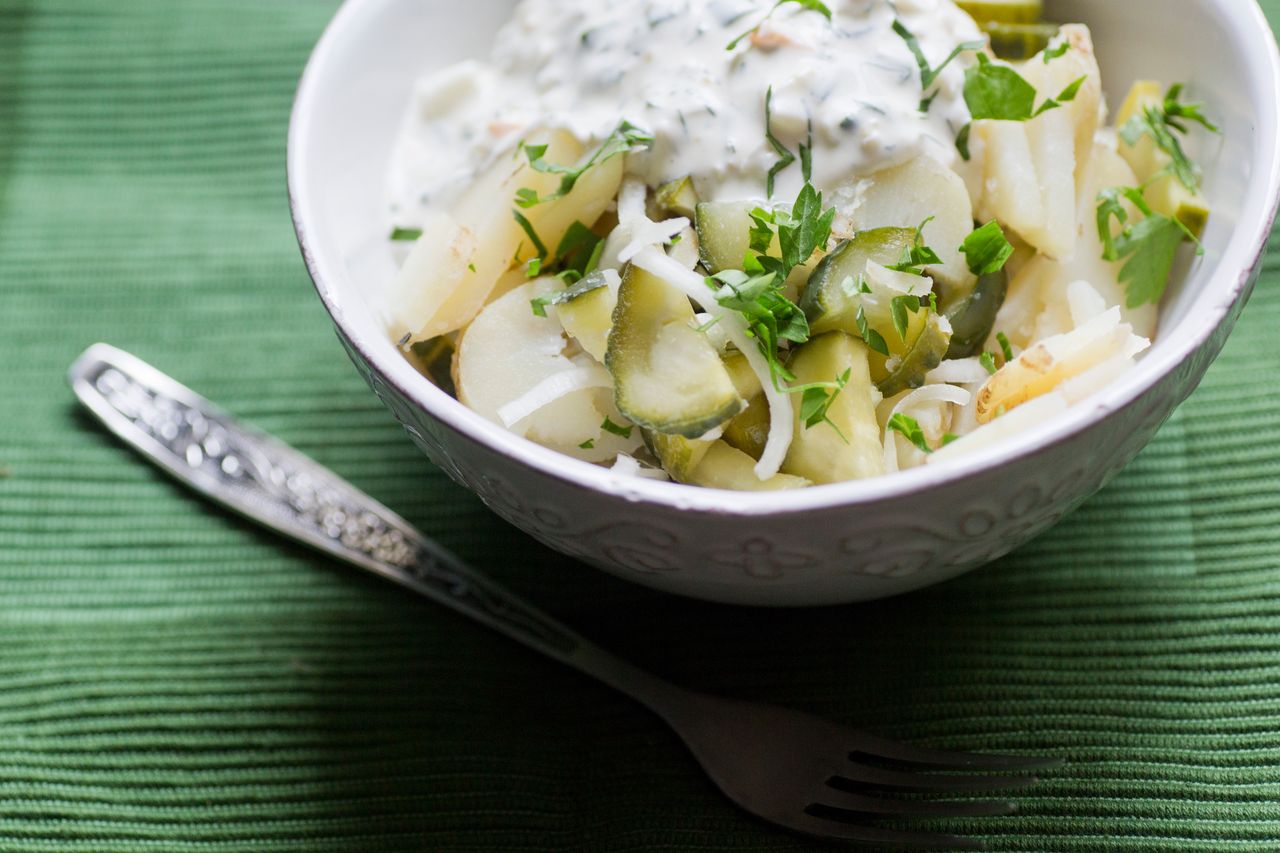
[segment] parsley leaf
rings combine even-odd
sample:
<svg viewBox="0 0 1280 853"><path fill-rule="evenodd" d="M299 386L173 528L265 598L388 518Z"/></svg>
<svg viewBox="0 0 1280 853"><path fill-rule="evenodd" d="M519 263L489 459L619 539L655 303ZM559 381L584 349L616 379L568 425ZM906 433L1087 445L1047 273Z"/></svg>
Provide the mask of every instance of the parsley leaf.
<svg viewBox="0 0 1280 853"><path fill-rule="evenodd" d="M800 418L807 429L812 429L822 423L828 424L841 438L846 444L850 443L836 424L830 420L829 413L830 408L840 393L844 390L851 378L852 369L848 369L833 383L827 386L819 385L810 386L804 389L800 409Z"/></svg>
<svg viewBox="0 0 1280 853"><path fill-rule="evenodd" d="M532 311L536 317L547 317L546 308L571 302L584 295L607 286L607 282L603 274L599 272L593 272L568 288L531 300Z"/></svg>
<svg viewBox="0 0 1280 853"><path fill-rule="evenodd" d="M998 272L1003 268L1014 252L1014 248L1009 242L997 221L993 220L972 232L961 245L960 250L965 256L969 269L974 275L981 276Z"/></svg>
<svg viewBox="0 0 1280 853"><path fill-rule="evenodd" d="M583 174L594 166L619 155L649 149L655 140L651 134L623 120L591 157L578 166L567 166L549 163L545 160L548 145L521 145L521 150L525 153L530 167L540 173L561 175L561 183L554 193L541 197L534 189L524 188L517 191L515 199L517 206L526 209L562 198L572 191Z"/></svg>
<svg viewBox="0 0 1280 853"><path fill-rule="evenodd" d="M1070 50L1070 44L1064 40L1061 44L1052 48L1046 48L1043 53L1043 58L1044 64L1048 65L1053 60L1062 57Z"/></svg>
<svg viewBox="0 0 1280 853"><path fill-rule="evenodd" d="M974 120L993 119L998 120L1025 121L1033 115L1036 89L1015 70L1008 66L993 63L981 52L978 56L978 64L966 70L964 92L966 103Z"/></svg>
<svg viewBox="0 0 1280 853"><path fill-rule="evenodd" d="M1035 106L1036 88L1010 66L993 63L984 53L978 53L978 64L966 70L964 89L965 100L974 121L985 120L1027 121L1075 99L1087 78L1082 77L1073 82L1054 98L1047 98L1037 110ZM957 148L966 161L970 158L969 144L972 129L970 124L962 128L956 139Z"/></svg>
<svg viewBox="0 0 1280 853"><path fill-rule="evenodd" d="M538 253L537 257L540 259L545 259L548 253L548 249L539 237L531 223L519 210L513 210L512 212L515 220L533 244L535 249Z"/></svg>
<svg viewBox="0 0 1280 853"><path fill-rule="evenodd" d="M747 272L726 269L706 281L716 291L715 298L722 307L739 313L746 319L749 333L757 339L759 349L768 362L775 387L779 387L782 380L789 381L794 378L778 357L779 344L783 339L795 343L805 343L809 338L809 327L803 311L784 296L776 274L764 271L758 262L747 265L753 268Z"/></svg>
<svg viewBox="0 0 1280 853"><path fill-rule="evenodd" d="M634 428L633 426L621 426L613 422L607 415L600 428L605 431L621 437L624 439L630 439Z"/></svg>
<svg viewBox="0 0 1280 853"><path fill-rule="evenodd" d="M423 230L419 228L409 228L396 226L392 231L389 240L397 242L414 242L421 238L423 234Z"/></svg>
<svg viewBox="0 0 1280 853"><path fill-rule="evenodd" d="M899 413L894 415L887 424L887 429L898 432L916 447L926 454L932 453L933 449L929 445L925 435L918 421L904 414Z"/></svg>
<svg viewBox="0 0 1280 853"><path fill-rule="evenodd" d="M1003 357L1006 364L1013 361L1015 357L1009 339L1005 333L999 332L996 336L998 342L1001 348Z"/></svg>
<svg viewBox="0 0 1280 853"><path fill-rule="evenodd" d="M904 249L903 253L898 263L887 267L888 269L917 276L924 276L923 267L941 264L942 260L933 249L923 243L923 230L935 217L931 216L919 225L912 245Z"/></svg>
<svg viewBox="0 0 1280 853"><path fill-rule="evenodd" d="M579 449L590 450L594 449L594 439L588 439L579 445Z"/></svg>
<svg viewBox="0 0 1280 853"><path fill-rule="evenodd" d="M855 316L855 323L863 340L870 349L889 358L890 352L887 343L879 332L870 328L863 309L860 305Z"/></svg>
<svg viewBox="0 0 1280 853"><path fill-rule="evenodd" d="M753 27L732 40L725 49L732 52L742 41L755 33L764 22L770 18L777 9L789 3L794 3L806 9L820 13L829 21L833 18L831 10L819 0L779 0L765 17Z"/></svg>
<svg viewBox="0 0 1280 853"><path fill-rule="evenodd" d="M1198 190L1200 182L1200 173L1198 168L1185 152L1177 134L1187 135L1188 127L1187 122L1194 122L1215 133L1220 133L1220 129L1203 114L1203 105L1198 103L1182 103L1180 99L1184 86L1176 83L1169 90L1162 105L1158 107L1147 106L1141 114L1130 119L1120 130L1120 136L1130 146L1135 145L1143 135L1150 136L1156 146L1171 158L1171 171L1185 187L1193 192Z"/></svg>
<svg viewBox="0 0 1280 853"><path fill-rule="evenodd" d="M893 325L901 340L906 343L909 324L909 314L918 312L921 307L921 300L917 297L905 295L891 298L890 306Z"/></svg>
<svg viewBox="0 0 1280 853"><path fill-rule="evenodd" d="M997 368L994 354L990 352L983 352L980 357L980 363L988 373L988 374L993 375L997 372Z"/></svg>
<svg viewBox="0 0 1280 853"><path fill-rule="evenodd" d="M1197 254L1203 254L1203 248L1193 234L1177 219L1153 211L1144 198L1140 189L1128 187L1117 187L1102 191L1098 198L1097 225L1103 248L1103 259L1109 261L1127 260L1118 277L1121 284L1126 286L1128 308L1137 308L1144 304L1158 302L1167 286L1178 248L1185 238L1197 243ZM1122 200L1129 200L1145 217L1132 225ZM1112 228L1112 219L1121 227L1118 234Z"/></svg>
<svg viewBox="0 0 1280 853"><path fill-rule="evenodd" d="M895 19L893 29L904 41L915 58L920 71L922 91L927 94L920 103L920 112L927 112L936 96L927 96L928 92L946 67L964 52L981 50L986 44L981 41L968 42L958 45L937 68L931 66L914 34L899 20Z"/></svg>

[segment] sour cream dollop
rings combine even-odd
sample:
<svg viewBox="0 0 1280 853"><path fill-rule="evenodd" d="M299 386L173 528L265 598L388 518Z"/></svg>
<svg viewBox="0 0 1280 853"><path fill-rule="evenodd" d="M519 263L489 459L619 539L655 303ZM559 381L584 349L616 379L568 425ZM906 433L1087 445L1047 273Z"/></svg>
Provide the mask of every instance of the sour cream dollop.
<svg viewBox="0 0 1280 853"><path fill-rule="evenodd" d="M770 89L773 134L794 152L813 133L813 183L822 189L905 161L925 150L948 166L956 163L955 136L969 119L962 93L965 58L948 66L935 83L936 96L927 112L921 112L921 80L915 57L892 26L896 17L912 32L935 68L958 44L983 38L970 17L946 0L827 0L833 18L791 2L775 8L773 0L521 0L497 37L491 60L452 65L419 81L395 153L390 175L392 214L407 225L425 210L446 209L494 158L510 153L523 137L540 128L566 129L588 145L605 140L624 119L654 135L652 149L629 158L628 169L651 186L689 175L703 200L764 199L766 175L779 158L766 136L766 94ZM798 164L778 175L774 198L793 199L803 182ZM754 32L729 51L726 45L755 26Z"/></svg>

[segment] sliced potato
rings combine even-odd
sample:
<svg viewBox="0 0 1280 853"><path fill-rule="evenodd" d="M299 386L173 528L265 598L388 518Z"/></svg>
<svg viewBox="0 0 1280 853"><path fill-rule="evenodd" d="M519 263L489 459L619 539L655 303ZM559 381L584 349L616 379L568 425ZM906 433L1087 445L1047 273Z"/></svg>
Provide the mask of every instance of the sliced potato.
<svg viewBox="0 0 1280 853"><path fill-rule="evenodd" d="M984 193L979 207L981 219L996 219L1031 243L1027 235L1043 230L1047 218L1039 187L1039 180L1025 123L1008 121L981 120L974 123L973 135L981 139L984 149Z"/></svg>
<svg viewBox="0 0 1280 853"><path fill-rule="evenodd" d="M933 249L943 261L942 265L925 269L944 291L949 286L969 289L975 281L959 248L974 226L973 206L965 182L956 173L928 155L921 155L902 165L876 173L857 187L852 208L845 212L849 224L858 231L890 227L914 229L932 217L923 230L924 243Z"/></svg>
<svg viewBox="0 0 1280 853"><path fill-rule="evenodd" d="M1118 355L1132 356L1145 347L1147 341L1135 338L1132 327L1122 322L1119 308L1113 308L1068 333L1040 341L1003 367L979 391L977 403L978 422L985 424L1029 401L1052 392L1065 382L1084 373Z"/></svg>
<svg viewBox="0 0 1280 853"><path fill-rule="evenodd" d="M778 474L762 482L755 473L756 460L722 441L715 441L708 450L690 479L691 484L707 488L737 491L779 491L803 488L813 485L808 480L785 474Z"/></svg>
<svg viewBox="0 0 1280 853"><path fill-rule="evenodd" d="M609 389L585 388L569 393L514 424L505 424L498 412L548 379L575 369L576 364L564 355L566 341L551 306L546 317L538 317L531 311L531 300L554 291L560 283L554 278L543 278L521 286L487 307L466 330L459 343L454 370L459 400L480 415L534 441L591 461L603 461L638 446L639 436L630 440L602 431L601 426L608 411L600 406L609 400ZM593 445L590 449L578 447L586 442ZM614 422L621 422L621 415L613 414Z"/></svg>
<svg viewBox="0 0 1280 853"><path fill-rule="evenodd" d="M473 232L461 226L447 213L431 212L423 220L421 238L417 240L386 295L387 325L389 335L395 342L406 338L425 340L453 330L449 329L433 332L432 318L438 309L461 285L476 246Z"/></svg>
<svg viewBox="0 0 1280 853"><path fill-rule="evenodd" d="M1101 117L1101 79L1088 28L1081 25L1063 26L1061 36L1068 46L1067 52L1045 64L1038 56L1019 68L1022 74L1038 91L1036 103L1041 105L1083 79L1073 99L1026 122L976 121L974 131L983 140L986 174L981 210L985 218L996 218L1045 255L1058 259L1072 254L1077 236L1076 204Z"/></svg>
<svg viewBox="0 0 1280 853"><path fill-rule="evenodd" d="M1148 304L1132 310L1126 305L1125 290L1117 278L1124 262L1108 262L1102 258L1103 249L1096 227L1097 194L1105 188L1117 186L1132 186L1137 182L1133 172L1111 145L1097 141L1083 180L1076 217L1079 236L1075 250L1068 256L1057 260L1039 255L1025 263L1011 279L1008 297L996 320L995 328L1006 333L1015 345L1025 348L1033 342L1074 328L1067 299L1067 289L1075 281L1087 281L1097 290L1109 307L1119 306L1124 321L1133 326L1136 334L1149 339L1154 336L1158 319L1158 307Z"/></svg>

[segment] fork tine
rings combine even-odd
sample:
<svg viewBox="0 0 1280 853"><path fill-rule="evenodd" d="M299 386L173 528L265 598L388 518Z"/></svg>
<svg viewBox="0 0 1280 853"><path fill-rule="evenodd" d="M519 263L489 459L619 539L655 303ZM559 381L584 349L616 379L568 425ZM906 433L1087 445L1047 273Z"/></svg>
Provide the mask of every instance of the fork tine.
<svg viewBox="0 0 1280 853"><path fill-rule="evenodd" d="M1005 816L1017 812L1015 803L1004 801L950 801L886 799L841 790L828 786L828 789L819 794L821 806L873 817L901 817L920 818Z"/></svg>
<svg viewBox="0 0 1280 853"><path fill-rule="evenodd" d="M986 775L946 775L930 773L894 771L862 764L851 758L838 773L838 778L859 784L922 792L949 792L1017 789L1029 787L1038 783L1039 778L1032 776Z"/></svg>
<svg viewBox="0 0 1280 853"><path fill-rule="evenodd" d="M795 819L789 820L786 826L795 831L820 838L899 846L917 851L932 850L982 850L986 846L976 839L938 833L892 830L819 817L803 813Z"/></svg>
<svg viewBox="0 0 1280 853"><path fill-rule="evenodd" d="M996 754L956 752L914 746L900 742L859 733L859 742L851 751L883 759L932 766L937 768L974 769L1012 772L1058 768L1065 763L1062 759L1037 756L1019 756Z"/></svg>

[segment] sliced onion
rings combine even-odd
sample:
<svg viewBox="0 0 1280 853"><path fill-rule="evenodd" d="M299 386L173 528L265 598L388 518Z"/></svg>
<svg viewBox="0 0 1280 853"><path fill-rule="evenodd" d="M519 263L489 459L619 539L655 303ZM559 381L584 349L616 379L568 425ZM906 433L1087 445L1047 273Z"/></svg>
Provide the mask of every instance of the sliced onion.
<svg viewBox="0 0 1280 853"><path fill-rule="evenodd" d="M948 403L963 407L969 404L973 395L964 389L945 384L924 386L909 393L897 402L890 413L889 420L913 407L933 403ZM899 470L898 453L898 433L886 427L884 441L884 461L886 473L893 473Z"/></svg>
<svg viewBox="0 0 1280 853"><path fill-rule="evenodd" d="M593 364L578 366L550 376L513 401L501 407L497 413L504 426L510 429L543 408L574 392L586 389L612 387L614 381L606 369L598 365Z"/></svg>
<svg viewBox="0 0 1280 853"><path fill-rule="evenodd" d="M939 367L927 374L925 381L927 385L937 384L968 385L976 383L985 383L990 375L978 357L942 361Z"/></svg>

